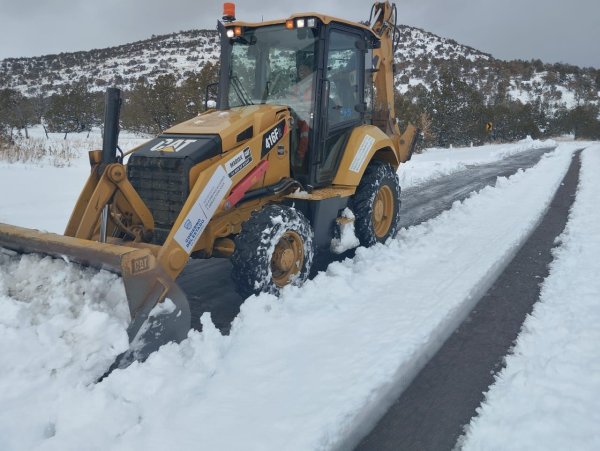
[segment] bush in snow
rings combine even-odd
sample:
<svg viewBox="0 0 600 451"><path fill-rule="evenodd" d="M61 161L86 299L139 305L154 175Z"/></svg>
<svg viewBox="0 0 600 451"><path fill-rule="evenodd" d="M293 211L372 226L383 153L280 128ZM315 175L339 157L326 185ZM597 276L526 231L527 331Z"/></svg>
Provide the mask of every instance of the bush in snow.
<svg viewBox="0 0 600 451"><path fill-rule="evenodd" d="M0 137L0 161L12 163L20 162L23 163L38 163L45 162L57 167L70 166L73 161L79 154L76 143L72 141L49 141L38 138L18 139L13 143L6 141L2 141Z"/></svg>

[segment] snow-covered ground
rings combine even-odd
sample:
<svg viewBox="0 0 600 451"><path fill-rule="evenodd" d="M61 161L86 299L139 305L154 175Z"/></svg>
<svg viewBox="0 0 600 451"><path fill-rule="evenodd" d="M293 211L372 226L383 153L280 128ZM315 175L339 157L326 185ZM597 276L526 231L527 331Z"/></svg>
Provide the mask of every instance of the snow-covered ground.
<svg viewBox="0 0 600 451"><path fill-rule="evenodd" d="M112 276L47 258L38 263L39 257L0 256L7 271L0 272L0 406L0 450L156 449L293 450L329 449L351 445L370 426L457 326L541 218L568 167L577 143L561 143L557 150L543 157L539 164L482 190L430 221L405 230L385 245L357 249L356 258L333 264L302 288L287 287L279 299L269 295L247 298L227 337L213 326L208 313L202 316L203 332L191 331L184 343L166 345L144 362L113 373L97 385L89 383L101 374L105 363L123 348L125 333L121 283ZM19 165L0 165L0 189L15 196L0 199L0 221L61 231L68 218L56 204L73 202L79 192L51 191L49 187L66 177L66 168L44 168L20 167L22 177L8 178ZM425 180L531 148L531 142L473 149L434 150L416 156L404 167L404 185L414 185ZM42 200L31 209L27 203L34 185ZM44 274L29 274L41 263ZM88 171L84 164L80 166L82 181ZM21 292L30 283L38 289ZM85 282L95 274L90 286Z"/></svg>
<svg viewBox="0 0 600 451"><path fill-rule="evenodd" d="M28 145L41 143L49 150L63 145L73 157L67 161L60 159L59 165L53 157L47 156L27 164L9 163L0 159L0 188L3 192L0 203L0 221L26 227L58 233L63 233L79 194L89 175L90 169L88 151L102 148L102 138L99 130L95 129L89 136L87 132L69 134L67 140L63 140L64 134L51 133L46 140L42 127L38 126L29 130L30 138ZM122 132L119 137L119 145L125 152L143 143L149 139L132 133Z"/></svg>
<svg viewBox="0 0 600 451"><path fill-rule="evenodd" d="M528 138L513 144L501 144L482 146L450 149L436 148L427 149L424 153L415 155L399 170L400 182L403 189L411 187L435 178L451 174L465 169L470 165L479 165L494 162L528 150L556 146L556 142L552 140L541 141Z"/></svg>
<svg viewBox="0 0 600 451"><path fill-rule="evenodd" d="M576 200L571 210L568 223L555 250L549 276L544 282L539 301L525 323L512 354L507 357L507 366L498 375L476 417L471 422L463 446L463 450L548 450L553 449L600 450L600 263L600 211L597 206L600 196L600 145L583 151L582 171Z"/></svg>

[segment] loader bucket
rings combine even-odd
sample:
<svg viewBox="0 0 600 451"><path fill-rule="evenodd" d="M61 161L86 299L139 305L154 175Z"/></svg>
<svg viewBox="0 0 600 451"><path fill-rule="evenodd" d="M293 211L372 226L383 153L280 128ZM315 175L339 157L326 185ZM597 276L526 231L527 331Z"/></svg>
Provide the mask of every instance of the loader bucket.
<svg viewBox="0 0 600 451"><path fill-rule="evenodd" d="M178 342L186 338L191 325L189 304L185 295L172 278L157 264L154 256L149 249L137 248L85 240L0 223L0 247L23 253L37 253L68 260L79 264L109 271L120 275L123 281L128 301L131 319L127 332L129 337L130 349L119 356L109 370L126 367L134 360L144 360L162 345L170 341Z"/></svg>

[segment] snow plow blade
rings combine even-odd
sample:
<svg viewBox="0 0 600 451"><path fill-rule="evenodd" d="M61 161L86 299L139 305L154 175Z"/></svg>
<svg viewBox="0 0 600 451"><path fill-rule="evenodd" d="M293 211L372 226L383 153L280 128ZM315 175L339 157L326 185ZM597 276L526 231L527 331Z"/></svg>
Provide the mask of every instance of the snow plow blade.
<svg viewBox="0 0 600 451"><path fill-rule="evenodd" d="M21 253L34 253L47 255L83 265L105 270L118 274L122 277L130 310L131 320L127 331L130 344L129 350L117 357L109 372L116 368L124 368L135 360L143 361L163 344L172 341L178 342L186 338L191 324L189 305L186 296L171 277L156 263L156 259L150 249L103 243L54 234L0 223L0 247ZM150 317L153 308L167 299L171 300L174 306L167 302Z"/></svg>

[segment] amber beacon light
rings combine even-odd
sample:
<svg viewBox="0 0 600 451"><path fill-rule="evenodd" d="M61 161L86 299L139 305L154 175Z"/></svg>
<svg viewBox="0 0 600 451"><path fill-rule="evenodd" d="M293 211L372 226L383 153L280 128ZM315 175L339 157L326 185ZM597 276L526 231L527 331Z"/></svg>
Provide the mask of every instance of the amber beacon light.
<svg viewBox="0 0 600 451"><path fill-rule="evenodd" d="M232 22L236 20L235 15L235 4L233 3L224 3L223 6L223 18L222 16L223 21L228 22Z"/></svg>

